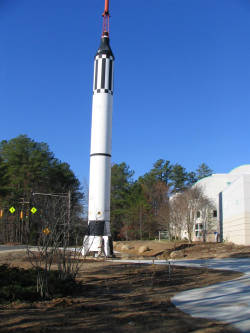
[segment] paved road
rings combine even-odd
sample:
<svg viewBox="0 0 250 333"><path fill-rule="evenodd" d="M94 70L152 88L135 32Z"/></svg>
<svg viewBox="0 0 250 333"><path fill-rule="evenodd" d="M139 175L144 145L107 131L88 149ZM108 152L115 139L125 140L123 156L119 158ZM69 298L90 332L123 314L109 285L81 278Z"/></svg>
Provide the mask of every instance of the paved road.
<svg viewBox="0 0 250 333"><path fill-rule="evenodd" d="M10 246L0 245L0 252L4 252L2 251L9 252L16 251L25 250L26 248L26 246L24 245Z"/></svg>
<svg viewBox="0 0 250 333"><path fill-rule="evenodd" d="M0 245L0 253L7 252L26 251L27 247L28 246L24 245L10 246ZM81 252L83 250L80 248L66 248L71 251ZM38 247L34 246L29 246L29 249L33 251L37 251L38 249ZM58 249L62 249L64 248L60 248Z"/></svg>
<svg viewBox="0 0 250 333"><path fill-rule="evenodd" d="M187 266L206 267L216 269L222 269L243 272L244 276L234 280L216 284L208 287L194 289L179 293L172 298L172 301L178 308L194 317L199 317L223 321L231 324L243 332L250 333L250 258L246 258L244 259L224 259L196 260L172 261L172 264L176 265ZM141 263L148 263L152 264L152 260L121 260L122 262ZM169 264L164 260L155 260L154 264Z"/></svg>

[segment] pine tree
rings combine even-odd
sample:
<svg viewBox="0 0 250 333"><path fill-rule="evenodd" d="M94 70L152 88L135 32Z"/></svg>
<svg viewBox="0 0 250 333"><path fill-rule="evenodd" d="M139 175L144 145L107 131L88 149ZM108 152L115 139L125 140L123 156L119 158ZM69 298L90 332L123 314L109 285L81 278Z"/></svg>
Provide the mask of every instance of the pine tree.
<svg viewBox="0 0 250 333"><path fill-rule="evenodd" d="M111 230L115 240L121 236L121 230L123 226L128 212L130 191L133 182L132 179L134 172L135 171L131 170L127 164L123 162L124 163L118 164L114 164L111 169Z"/></svg>
<svg viewBox="0 0 250 333"><path fill-rule="evenodd" d="M176 165L173 165L170 178L172 182L172 191L174 192L178 192L182 191L187 188L187 184L186 183L188 179L188 173L187 173L185 168L179 164L174 164Z"/></svg>
<svg viewBox="0 0 250 333"><path fill-rule="evenodd" d="M80 183L67 163L63 163L57 159L51 151L46 143L40 142L36 142L25 135L21 135L8 141L5 140L0 143L0 209L4 210L4 217L6 223L0 225L5 229L7 237L11 234L11 241L23 242L23 238L24 230L32 228L36 236L40 225L30 222L31 215L30 210L34 201L33 192L46 194L59 193L66 194L64 199L65 203L70 190L70 202L71 216L79 220L82 208L81 201L83 195L80 189ZM9 209L11 206L15 206L15 214L10 214ZM7 229L7 221L9 230ZM2 237L6 240L6 236Z"/></svg>
<svg viewBox="0 0 250 333"><path fill-rule="evenodd" d="M204 163L203 163L197 168L196 172L196 176L197 180L199 180L206 177L211 176L213 172L212 169L211 169Z"/></svg>

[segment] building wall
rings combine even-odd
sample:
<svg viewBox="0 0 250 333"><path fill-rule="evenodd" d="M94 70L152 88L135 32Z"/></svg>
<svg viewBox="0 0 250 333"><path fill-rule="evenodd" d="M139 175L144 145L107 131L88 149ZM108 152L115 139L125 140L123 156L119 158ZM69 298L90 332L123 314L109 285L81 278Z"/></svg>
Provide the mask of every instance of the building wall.
<svg viewBox="0 0 250 333"><path fill-rule="evenodd" d="M250 244L250 175L242 175L235 181L226 189L222 192L223 218L223 237L225 241L229 241L237 244L248 245Z"/></svg>
<svg viewBox="0 0 250 333"><path fill-rule="evenodd" d="M250 245L250 215L248 212L245 217L245 245Z"/></svg>
<svg viewBox="0 0 250 333"><path fill-rule="evenodd" d="M207 234L207 241L212 241L215 237L214 232L221 232L223 240L235 243L235 244L250 245L250 164L237 167L227 174L213 174L212 176L204 178L197 182L194 186L198 186L201 187L205 195L214 203L215 209L217 209L217 219L214 220L215 224L210 233ZM182 236L187 238L187 231L183 229ZM194 231L194 240L201 240L201 237L195 237L195 230L200 228L196 228ZM202 223L204 222L197 218L196 223Z"/></svg>
<svg viewBox="0 0 250 333"><path fill-rule="evenodd" d="M245 224L244 222L245 228L245 243L246 245L250 245L250 175L244 175L244 186L245 212Z"/></svg>

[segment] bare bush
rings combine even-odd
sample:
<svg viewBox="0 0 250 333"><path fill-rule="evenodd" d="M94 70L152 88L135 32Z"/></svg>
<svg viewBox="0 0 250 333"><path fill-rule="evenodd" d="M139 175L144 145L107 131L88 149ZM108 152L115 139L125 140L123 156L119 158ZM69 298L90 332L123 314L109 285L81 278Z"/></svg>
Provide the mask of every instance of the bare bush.
<svg viewBox="0 0 250 333"><path fill-rule="evenodd" d="M53 264L56 266L59 273L59 278L63 280L74 279L78 273L80 261L79 258L81 255L81 248L69 248L71 238L74 233L73 231L75 225L72 219L74 215L70 210L69 199L67 196L62 194L63 195L35 195L32 203L36 210L37 209L32 218L32 223L31 230L37 230L36 240L36 247L27 246L27 252L30 262L37 271L37 290L40 294L42 298L48 298L50 295L48 277Z"/></svg>

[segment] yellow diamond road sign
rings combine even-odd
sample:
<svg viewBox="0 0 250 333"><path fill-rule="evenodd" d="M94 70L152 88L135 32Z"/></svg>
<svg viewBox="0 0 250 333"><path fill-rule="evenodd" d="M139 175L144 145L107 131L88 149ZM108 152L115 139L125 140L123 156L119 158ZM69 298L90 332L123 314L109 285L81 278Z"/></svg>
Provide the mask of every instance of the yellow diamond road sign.
<svg viewBox="0 0 250 333"><path fill-rule="evenodd" d="M13 206L8 210L13 214L15 212L15 208Z"/></svg>
<svg viewBox="0 0 250 333"><path fill-rule="evenodd" d="M37 210L34 206L31 210L31 211L34 215L37 211Z"/></svg>
<svg viewBox="0 0 250 333"><path fill-rule="evenodd" d="M45 228L43 231L44 234L47 235L50 233L50 232L49 228Z"/></svg>

